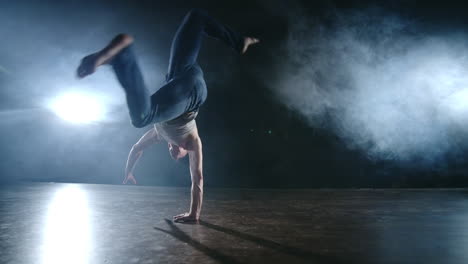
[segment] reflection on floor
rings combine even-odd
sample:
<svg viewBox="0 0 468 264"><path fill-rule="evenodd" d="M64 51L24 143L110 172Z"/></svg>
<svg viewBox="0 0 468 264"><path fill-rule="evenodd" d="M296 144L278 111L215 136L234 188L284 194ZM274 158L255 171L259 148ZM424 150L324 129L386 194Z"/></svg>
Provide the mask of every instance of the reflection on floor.
<svg viewBox="0 0 468 264"><path fill-rule="evenodd" d="M189 190L184 188L38 183L0 186L0 263L39 263L43 264L70 263L289 263L468 263L468 190L274 190L206 189L203 219L199 224L176 224L169 220L174 215L185 211L189 203Z"/></svg>

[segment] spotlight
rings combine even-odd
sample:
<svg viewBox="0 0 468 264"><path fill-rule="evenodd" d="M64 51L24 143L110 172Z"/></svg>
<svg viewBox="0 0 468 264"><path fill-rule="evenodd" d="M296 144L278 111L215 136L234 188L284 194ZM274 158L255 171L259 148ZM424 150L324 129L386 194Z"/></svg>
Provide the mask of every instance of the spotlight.
<svg viewBox="0 0 468 264"><path fill-rule="evenodd" d="M466 116L468 109L467 105L468 99L468 89L461 89L459 90L448 97L446 98L446 102L451 108L454 114L457 114L462 116Z"/></svg>
<svg viewBox="0 0 468 264"><path fill-rule="evenodd" d="M49 107L56 115L67 121L74 123L81 123L79 124L95 122L103 120L105 116L105 111L103 106L99 99L95 96L83 93L71 92L59 96L52 100Z"/></svg>

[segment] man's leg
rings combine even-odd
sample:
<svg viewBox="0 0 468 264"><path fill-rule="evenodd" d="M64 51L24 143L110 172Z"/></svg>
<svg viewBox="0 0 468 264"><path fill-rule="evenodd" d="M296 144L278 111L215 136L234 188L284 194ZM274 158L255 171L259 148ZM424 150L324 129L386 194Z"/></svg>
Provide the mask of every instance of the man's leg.
<svg viewBox="0 0 468 264"><path fill-rule="evenodd" d="M88 56L83 59L78 69L78 76L82 78L94 72L100 65L108 63L112 65L119 81L124 89L126 94L129 110L133 125L137 127L143 127L153 122L165 121L184 113L189 103L193 104L191 96L193 85L185 78L168 83L150 98L145 86L142 75L131 46L133 40L129 35L122 34L113 39L111 43L102 50ZM208 15L202 10L194 9L186 15L175 36L172 44L167 78L168 82L195 64L204 34L221 40L239 52L244 53L249 45L257 43L258 39L241 36ZM196 85L204 87L204 80L197 81L203 85Z"/></svg>
<svg viewBox="0 0 468 264"><path fill-rule="evenodd" d="M110 63L113 68L118 80L125 91L127 102L132 123L136 127L143 127L151 123L151 104L149 92L146 88L143 77L135 56L132 46L128 46L115 56Z"/></svg>
<svg viewBox="0 0 468 264"><path fill-rule="evenodd" d="M231 30L208 15L205 11L197 9L193 9L185 16L174 37L171 48L168 73L166 77L168 82L155 93L151 97L152 105L157 106L152 113L151 118L154 122L158 122L170 120L179 116L188 111L192 111L200 106L206 97L206 86L203 78L203 74L196 62L203 37L207 35L221 40L234 49L241 52L245 44L245 38Z"/></svg>
<svg viewBox="0 0 468 264"><path fill-rule="evenodd" d="M150 98L147 90L145 86L143 78L131 45L133 42L133 38L125 34L119 34L103 49L95 53L89 55L83 58L77 70L77 74L79 78L83 78L95 72L98 67L104 64L108 64L112 65L118 79L126 93L127 102L132 123L136 127L143 127L151 123L152 110Z"/></svg>
<svg viewBox="0 0 468 264"><path fill-rule="evenodd" d="M221 40L229 46L239 52L241 52L244 46L244 37L216 20L207 14L204 10L198 9L193 9L185 16L174 37L171 48L168 72L167 81L182 73L196 63L203 36L206 35Z"/></svg>

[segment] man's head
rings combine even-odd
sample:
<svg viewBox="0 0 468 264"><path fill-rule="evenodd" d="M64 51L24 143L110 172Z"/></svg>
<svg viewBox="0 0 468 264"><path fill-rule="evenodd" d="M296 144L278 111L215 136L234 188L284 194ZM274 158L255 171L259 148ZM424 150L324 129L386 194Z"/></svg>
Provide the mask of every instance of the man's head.
<svg viewBox="0 0 468 264"><path fill-rule="evenodd" d="M187 150L179 146L169 143L168 144L169 152L171 156L174 160L178 160L181 158L185 157L187 154L188 153Z"/></svg>

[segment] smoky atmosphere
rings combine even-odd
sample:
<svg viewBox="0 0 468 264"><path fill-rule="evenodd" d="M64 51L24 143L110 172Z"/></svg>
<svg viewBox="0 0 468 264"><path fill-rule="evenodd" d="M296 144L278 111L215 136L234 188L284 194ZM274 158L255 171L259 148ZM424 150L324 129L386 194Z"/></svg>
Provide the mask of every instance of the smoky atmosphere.
<svg viewBox="0 0 468 264"><path fill-rule="evenodd" d="M125 177L126 160L133 145L154 125L138 128L132 127L125 94L110 66L99 67L93 75L78 79L77 69L83 57L102 48L118 34L125 33L134 37L133 47L149 93L154 93L166 82L172 38L186 13L193 8L202 8L237 31L255 36L260 40L241 56L231 48L214 39L204 38L198 59L207 87L206 102L200 107L196 121L203 145L204 182L206 187L283 188L466 187L468 183L468 23L468 5L455 1L268 1L264 0L242 1L71 1L0 1L0 85L1 169L0 184L23 181L121 184ZM174 161L166 141L146 148L133 171L139 185L190 186L189 156Z"/></svg>

